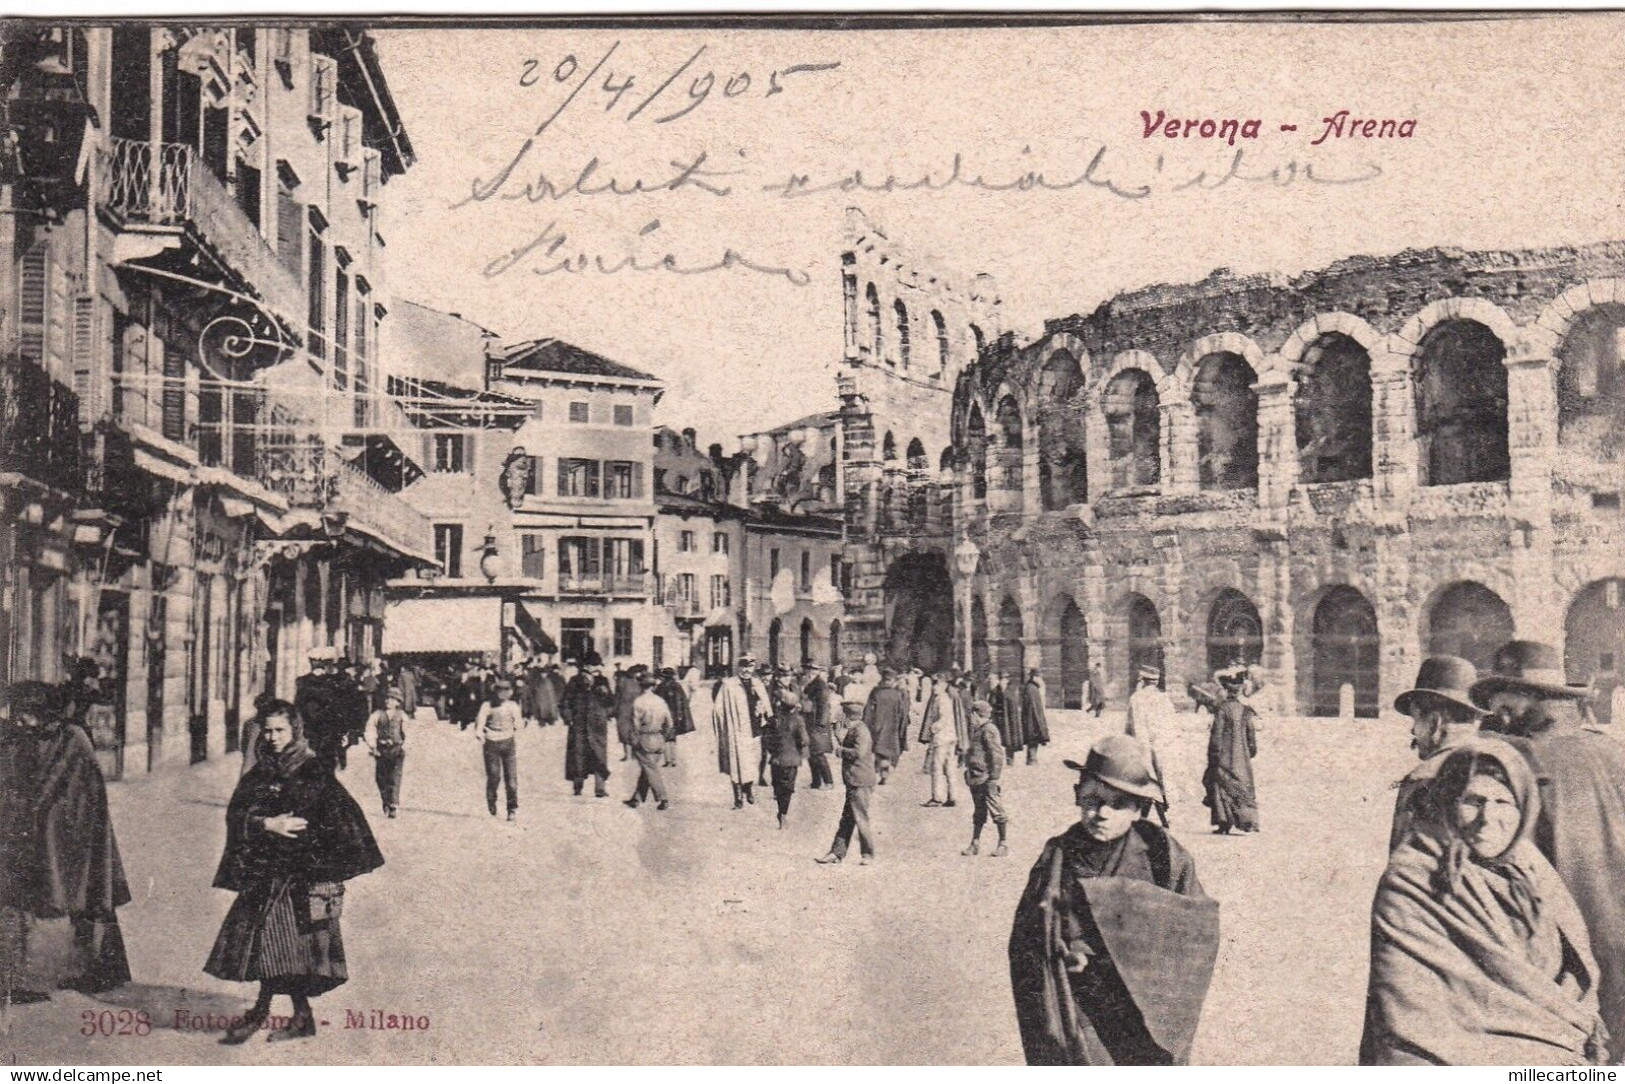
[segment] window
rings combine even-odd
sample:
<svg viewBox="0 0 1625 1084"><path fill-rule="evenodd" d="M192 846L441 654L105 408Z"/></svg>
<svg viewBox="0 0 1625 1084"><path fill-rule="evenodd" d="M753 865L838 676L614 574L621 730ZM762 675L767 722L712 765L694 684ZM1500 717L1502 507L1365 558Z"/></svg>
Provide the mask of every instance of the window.
<svg viewBox="0 0 1625 1084"><path fill-rule="evenodd" d="M466 456L465 435L456 433L438 433L433 435L432 454L432 470L436 473L461 473L465 472Z"/></svg>
<svg viewBox="0 0 1625 1084"><path fill-rule="evenodd" d="M842 555L838 554L831 554L830 561L830 570L831 584L838 588L842 588L843 562Z"/></svg>
<svg viewBox="0 0 1625 1084"><path fill-rule="evenodd" d="M617 618L613 620L613 655L621 657L630 656L633 652L633 623L631 619Z"/></svg>
<svg viewBox="0 0 1625 1084"><path fill-rule="evenodd" d="M605 571L617 576L629 577L642 575L644 571L644 554L642 539L609 539L604 542Z"/></svg>
<svg viewBox="0 0 1625 1084"><path fill-rule="evenodd" d="M434 524L435 558L445 576L456 578L461 576L461 562L463 547L463 526L459 524Z"/></svg>
<svg viewBox="0 0 1625 1084"><path fill-rule="evenodd" d="M657 671L664 667L664 637L657 636L652 638L652 667Z"/></svg>
<svg viewBox="0 0 1625 1084"><path fill-rule="evenodd" d="M533 532L528 532L521 535L521 572L524 577L535 579L543 579L545 568L545 535Z"/></svg>
<svg viewBox="0 0 1625 1084"><path fill-rule="evenodd" d="M677 599L685 604L691 601L696 597L696 576L692 573L682 573L675 576L674 581Z"/></svg>
<svg viewBox="0 0 1625 1084"><path fill-rule="evenodd" d="M589 419L589 404L585 402L570 402L569 407L569 422L574 423L587 423Z"/></svg>
<svg viewBox="0 0 1625 1084"><path fill-rule="evenodd" d="M558 495L562 497L590 497L595 498L599 496L599 462L594 460L559 458L558 463Z"/></svg>
<svg viewBox="0 0 1625 1084"><path fill-rule="evenodd" d="M640 473L639 464L618 461L605 464L604 487L604 498L609 499L632 499L640 496L638 483Z"/></svg>
<svg viewBox="0 0 1625 1084"><path fill-rule="evenodd" d="M325 249L323 240L319 232L311 228L308 241L308 319L309 329L307 348L311 354L321 359L326 359L325 310Z"/></svg>
<svg viewBox="0 0 1625 1084"><path fill-rule="evenodd" d="M777 548L772 548L769 553L770 579L775 578L780 570L780 550Z"/></svg>
<svg viewBox="0 0 1625 1084"><path fill-rule="evenodd" d="M344 270L335 268L333 344L333 372L334 386L343 390L348 384L348 330L350 306L349 301L349 276Z"/></svg>
<svg viewBox="0 0 1625 1084"><path fill-rule="evenodd" d="M711 577L711 608L726 608L731 606L731 582L728 576L723 574L716 574Z"/></svg>
<svg viewBox="0 0 1625 1084"><path fill-rule="evenodd" d="M679 539L678 551L683 553L694 552L695 548L695 533L690 530L684 530L680 532Z"/></svg>
<svg viewBox="0 0 1625 1084"><path fill-rule="evenodd" d="M369 397L370 379L368 356L368 326L370 319L368 299L365 292L358 292L356 299L354 331L354 350L355 360L353 385L355 394L354 421L357 428L368 428L372 423L371 401ZM358 289L364 290L366 282L358 277L357 282Z"/></svg>
<svg viewBox="0 0 1625 1084"><path fill-rule="evenodd" d="M656 468L654 472L654 487L656 492L666 492L666 470L662 468Z"/></svg>
<svg viewBox="0 0 1625 1084"><path fill-rule="evenodd" d="M911 360L910 319L906 304L899 298L894 303L894 310L897 332L899 357L903 368L908 369Z"/></svg>
<svg viewBox="0 0 1625 1084"><path fill-rule="evenodd" d="M559 542L558 570L561 578L598 575L600 568L600 542L598 538L575 537L562 537Z"/></svg>
<svg viewBox="0 0 1625 1084"><path fill-rule="evenodd" d="M629 427L634 424L634 411L632 405L614 405L613 410L613 421L615 426Z"/></svg>
<svg viewBox="0 0 1625 1084"><path fill-rule="evenodd" d="M812 585L811 559L812 555L810 551L804 550L801 555L801 566L800 570L801 590L804 594L812 591Z"/></svg>
<svg viewBox="0 0 1625 1084"><path fill-rule="evenodd" d="M932 310L931 317L937 340L939 370L947 370L950 358L950 343L946 323L940 311Z"/></svg>
<svg viewBox="0 0 1625 1084"><path fill-rule="evenodd" d="M718 554L728 554L730 550L729 536L723 532L715 532L713 536L712 552Z"/></svg>

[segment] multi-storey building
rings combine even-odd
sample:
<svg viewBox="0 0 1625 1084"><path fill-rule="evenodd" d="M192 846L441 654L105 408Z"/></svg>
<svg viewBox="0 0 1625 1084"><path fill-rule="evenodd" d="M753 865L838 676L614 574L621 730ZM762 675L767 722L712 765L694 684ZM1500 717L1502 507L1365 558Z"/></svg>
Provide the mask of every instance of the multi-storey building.
<svg viewBox="0 0 1625 1084"><path fill-rule="evenodd" d="M239 721L262 689L288 695L309 647L335 645L357 659L377 651L384 578L430 556L428 525L391 493L418 468L374 428L378 327L384 318L383 189L414 157L368 34L358 30L126 24L115 26L17 24L5 40L6 118L18 156L6 164L0 290L8 382L7 423L5 670L0 679L60 678L65 654L96 659L115 702L94 736L113 771L235 749ZM24 401L50 404L43 417L21 410Z"/></svg>
<svg viewBox="0 0 1625 1084"><path fill-rule="evenodd" d="M704 673L732 663L742 638L746 594L744 588L744 522L747 506L743 501L728 499L741 485L735 464L723 458L720 445L712 445L708 453L697 449L695 429L678 432L662 425L654 433L654 469L656 512L654 554L656 625L654 658L662 665L700 667Z"/></svg>
<svg viewBox="0 0 1625 1084"><path fill-rule="evenodd" d="M1625 242L1506 252L1408 251L1392 257L1355 257L1293 277L1215 272L1202 282L1122 293L1088 314L1050 321L1035 343L1000 339L958 377L952 418L957 480L956 527L970 537L957 558L960 648L976 666L1042 666L1056 702L1074 703L1091 662L1101 665L1110 692L1121 697L1137 665L1164 666L1172 690L1236 660L1262 664L1282 710L1310 715L1385 712L1425 654L1452 652L1485 666L1498 645L1515 636L1564 645L1570 679L1596 681L1602 718L1617 716L1625 654L1625 519L1625 361Z"/></svg>

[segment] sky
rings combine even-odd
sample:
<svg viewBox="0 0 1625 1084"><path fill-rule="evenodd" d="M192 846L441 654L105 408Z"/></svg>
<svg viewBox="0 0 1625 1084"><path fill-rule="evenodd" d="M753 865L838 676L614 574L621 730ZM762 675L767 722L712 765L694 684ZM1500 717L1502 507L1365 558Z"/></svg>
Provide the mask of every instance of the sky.
<svg viewBox="0 0 1625 1084"><path fill-rule="evenodd" d="M378 30L379 54L419 161L389 185L385 227L393 294L460 314L511 338L561 337L665 380L661 422L699 428L703 445L831 407L843 325L839 260L846 206L856 206L908 252L963 278L985 271L996 279L1009 325L1025 341L1049 318L1088 311L1117 292L1153 283L1200 280L1215 268L1293 273L1357 253L1390 254L1410 247L1525 248L1625 238L1625 152L1616 82L1625 62L1625 20L1601 13L1453 22L1277 23L1200 22L1059 28L858 31L502 28ZM1354 118L1415 119L1410 138L1319 137L1339 110ZM1200 126L1145 134L1160 110L1165 118L1258 120L1257 138L1202 138ZM867 185L932 177L931 189L840 190L860 170ZM1046 184L1013 184L1038 172Z"/></svg>

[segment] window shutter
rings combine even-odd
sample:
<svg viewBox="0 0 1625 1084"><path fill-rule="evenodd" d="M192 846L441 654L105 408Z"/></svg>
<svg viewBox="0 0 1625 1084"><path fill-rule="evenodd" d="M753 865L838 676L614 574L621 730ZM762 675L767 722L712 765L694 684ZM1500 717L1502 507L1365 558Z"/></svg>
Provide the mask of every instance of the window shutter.
<svg viewBox="0 0 1625 1084"><path fill-rule="evenodd" d="M49 304L48 284L49 260L46 248L42 245L27 252L20 261L19 306L19 333L18 352L21 357L40 363L44 362L45 336Z"/></svg>
<svg viewBox="0 0 1625 1084"><path fill-rule="evenodd" d="M301 268L301 239L304 214L300 204L286 188L279 186L277 191L276 214L276 251L283 264L296 272Z"/></svg>
<svg viewBox="0 0 1625 1084"><path fill-rule="evenodd" d="M435 469L434 454L434 437L432 432L425 432L422 436L422 457L420 465L426 473L433 473Z"/></svg>
<svg viewBox="0 0 1625 1084"><path fill-rule="evenodd" d="M472 476L476 474L476 451L478 442L473 433L465 433L462 438L464 446L464 472Z"/></svg>
<svg viewBox="0 0 1625 1084"><path fill-rule="evenodd" d="M98 338L96 333L97 299L92 295L82 295L74 298L73 351L73 387L80 400L81 421L88 423L100 416L102 412L100 391Z"/></svg>
<svg viewBox="0 0 1625 1084"><path fill-rule="evenodd" d="M541 479L543 467L543 456L529 456L530 468L528 472L525 494L538 496L542 494L543 487Z"/></svg>
<svg viewBox="0 0 1625 1084"><path fill-rule="evenodd" d="M568 495L568 476L569 472L568 465L569 461L561 457L557 462L557 484L556 495L563 496Z"/></svg>
<svg viewBox="0 0 1625 1084"><path fill-rule="evenodd" d="M187 440L185 429L185 367L184 354L162 341L158 344L163 353L162 435L168 439L183 442Z"/></svg>
<svg viewBox="0 0 1625 1084"><path fill-rule="evenodd" d="M643 495L643 480L644 464L640 462L634 462L632 466L631 495L632 499L641 499Z"/></svg>

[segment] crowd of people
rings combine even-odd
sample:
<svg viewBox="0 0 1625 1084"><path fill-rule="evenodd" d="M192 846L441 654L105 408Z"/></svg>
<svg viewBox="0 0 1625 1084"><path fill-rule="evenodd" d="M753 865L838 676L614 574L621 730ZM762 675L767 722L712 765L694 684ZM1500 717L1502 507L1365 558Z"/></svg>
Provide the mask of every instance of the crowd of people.
<svg viewBox="0 0 1625 1084"><path fill-rule="evenodd" d="M770 789L780 829L789 819L803 764L813 790L835 788L834 756L845 798L823 865L843 863L856 836L860 863L877 860L873 805L915 743L929 784L928 809L972 804L966 857L1010 853L1002 788L1023 749L1027 765L1050 740L1043 676L916 671L865 657L860 667L765 668L747 654L704 681L695 669L606 666L596 653L560 664L538 659L502 671L486 664L349 666L331 649L315 649L292 702L264 697L244 734L243 769L226 813L226 845L213 884L236 894L203 969L217 978L257 984L257 998L221 1039L236 1044L265 1029L277 1042L316 1034L311 1000L348 979L341 923L346 883L384 864L365 814L336 775L358 745L373 758L382 814L399 816L408 736L422 707L480 742L489 815L518 819L517 735L528 726L564 725L564 774L575 795L609 796L611 729L636 780L623 804L663 811L675 800L664 771L677 765L679 739L696 731L695 698L705 689L718 766L737 812ZM1409 719L1418 765L1397 782L1387 868L1375 890L1361 1064L1619 1064L1625 1052L1625 746L1590 721L1587 687L1567 681L1558 652L1546 644L1512 641L1482 676L1463 658L1430 657L1394 708ZM1137 671L1121 733L1107 733L1073 761L1078 822L1043 846L1017 909L1008 944L1012 989L1024 1052L1032 1064L1176 1064L1187 1061L1220 944L1219 905L1203 891L1192 855L1168 830L1171 783L1158 749L1178 720L1162 671ZM52 989L106 990L131 978L116 910L130 899L96 755L82 721L83 682L22 682L6 691L0 746L0 973L8 1001L44 1000ZM1261 672L1240 663L1186 689L1210 718L1202 796L1215 834L1260 831L1252 761L1259 749ZM1084 708L1098 717L1106 700L1098 669L1085 684ZM292 999L285 1026L267 1026L275 996ZM983 833L991 822L998 840L984 852Z"/></svg>

